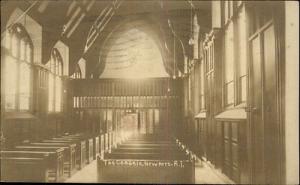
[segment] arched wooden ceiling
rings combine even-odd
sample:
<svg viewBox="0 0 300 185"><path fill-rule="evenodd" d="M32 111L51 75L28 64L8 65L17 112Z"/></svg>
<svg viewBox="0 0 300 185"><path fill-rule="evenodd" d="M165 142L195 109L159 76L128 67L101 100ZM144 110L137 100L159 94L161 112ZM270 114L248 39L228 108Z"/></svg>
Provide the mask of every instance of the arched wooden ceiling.
<svg viewBox="0 0 300 185"><path fill-rule="evenodd" d="M97 65L101 45L114 28L130 17L137 17L142 20L148 21L155 31L160 32L159 37L165 42L170 45L173 39L172 32L169 27L167 19L171 20L174 30L182 42L187 48L190 34L191 21L191 4L193 5L193 9L197 14L200 27L210 28L211 6L211 2L207 1L185 0L178 1L172 0L119 0L78 0L74 1L68 0L46 0L42 1L22 0L1 0L1 34L6 28L6 22L14 9L18 7L24 11L28 10L28 14L43 26L43 41L42 48L43 64L49 60L51 49L59 39L69 46L70 54L70 74L72 74L75 68L75 64L83 57L87 60L87 71ZM116 9L112 19L106 23L104 28L89 49L85 51L86 44L89 33L96 20L104 9L114 3L120 2L120 6Z"/></svg>
<svg viewBox="0 0 300 185"><path fill-rule="evenodd" d="M130 48L134 48L140 41L139 34L131 35L125 35L131 30L135 29L146 34L149 38L153 40L159 49L162 56L164 66L166 70L170 75L170 68L168 68L170 65L170 53L167 52L164 44L164 40L161 40L162 34L159 28L159 24L150 21L150 17L145 18L141 19L137 16L130 17L128 15L126 19L121 22L121 23L114 27L115 29L100 43L95 44L100 47L99 52L98 61L96 61L98 65L93 69L97 72L101 74L106 64L106 58L109 51L110 51L110 57L114 57L116 61L122 62L123 59L121 55L126 49ZM115 40L119 39L123 36L124 37L122 42L115 43ZM111 49L113 45L115 47L113 52ZM94 74L97 76L100 74ZM151 49L153 48L148 48Z"/></svg>

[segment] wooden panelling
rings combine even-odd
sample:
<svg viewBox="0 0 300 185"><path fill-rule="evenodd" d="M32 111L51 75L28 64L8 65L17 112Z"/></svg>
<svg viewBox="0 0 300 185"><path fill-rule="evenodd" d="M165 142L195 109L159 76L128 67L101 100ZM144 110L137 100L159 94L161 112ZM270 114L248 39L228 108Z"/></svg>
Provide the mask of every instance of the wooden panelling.
<svg viewBox="0 0 300 185"><path fill-rule="evenodd" d="M231 127L232 131L232 133L231 134L233 135L231 135L232 139L234 142L238 142L238 130L239 132L238 127L238 123L236 122L232 122L231 125L232 129Z"/></svg>
<svg viewBox="0 0 300 185"><path fill-rule="evenodd" d="M108 96L164 96L168 94L171 96L179 95L180 91L180 86L181 80L169 80L169 78L155 78L153 79L133 80L117 79L111 80L113 79L72 79L71 82L73 89L73 97L88 96L95 97L103 96L107 97Z"/></svg>
<svg viewBox="0 0 300 185"><path fill-rule="evenodd" d="M219 122L217 122L216 127L216 145L215 156L216 154L215 159L215 167L219 169L220 168L222 168L223 162L223 157L222 152L224 147L223 144L223 125Z"/></svg>
<svg viewBox="0 0 300 185"><path fill-rule="evenodd" d="M232 180L237 183L243 183L248 182L249 175L247 170L248 164L247 148L246 121L244 120L239 120L235 121L231 120L215 120L215 125L208 125L207 119L201 118L197 120L197 136L195 137L197 141L197 146L195 151L199 158L210 161L214 166L215 168L219 169ZM207 130L212 127L211 131Z"/></svg>
<svg viewBox="0 0 300 185"><path fill-rule="evenodd" d="M167 103L169 104L169 108L176 104L179 100L179 96L135 96L117 97L113 96L105 97L90 97L84 96L82 97L73 97L73 108L85 109L114 108L165 108L168 106Z"/></svg>
<svg viewBox="0 0 300 185"><path fill-rule="evenodd" d="M224 142L224 168L223 166L224 173L230 177L231 177L231 152L230 148L231 148L229 139L225 139Z"/></svg>
<svg viewBox="0 0 300 185"><path fill-rule="evenodd" d="M247 155L245 155L246 151L244 150L247 148L246 143L246 134L245 136L246 126L245 121L226 121L222 122L222 123L224 127L224 164L223 169L224 173L230 177L233 180L238 183L244 182L246 181L241 181L241 174L245 172L245 168L248 164L247 160Z"/></svg>

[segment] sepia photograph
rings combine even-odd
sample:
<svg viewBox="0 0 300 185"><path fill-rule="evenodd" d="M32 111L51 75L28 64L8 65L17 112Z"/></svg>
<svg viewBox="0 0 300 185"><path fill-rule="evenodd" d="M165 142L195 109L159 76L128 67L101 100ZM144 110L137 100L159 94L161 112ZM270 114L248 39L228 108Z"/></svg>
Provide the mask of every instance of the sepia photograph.
<svg viewBox="0 0 300 185"><path fill-rule="evenodd" d="M77 183L177 184L299 184L299 1L182 0L1 0L1 111L0 134L0 182Z"/></svg>

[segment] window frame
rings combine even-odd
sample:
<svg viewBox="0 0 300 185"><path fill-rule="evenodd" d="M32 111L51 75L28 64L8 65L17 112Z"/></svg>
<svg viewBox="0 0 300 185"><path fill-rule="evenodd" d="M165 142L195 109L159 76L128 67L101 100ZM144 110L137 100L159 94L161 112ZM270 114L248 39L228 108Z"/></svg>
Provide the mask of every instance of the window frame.
<svg viewBox="0 0 300 185"><path fill-rule="evenodd" d="M240 64L242 63L241 53L238 53L236 62L236 90L235 89L236 95L236 105L246 105L248 97L247 94L248 79L249 75L248 76L249 51L248 34L249 36L248 27L249 29L248 22L247 11L245 7L244 8L242 4L236 16L236 20L235 22L237 26L235 35L237 35L238 39L237 38L239 44L237 45L240 47L242 42L240 41L241 35L241 23L241 19L245 19L243 20L246 21L243 26L244 26L244 40L245 38L244 43L246 45L244 62L246 66L245 73L245 74L242 73ZM245 99L243 99L243 85L245 85ZM237 46L235 49L236 50L240 49ZM244 17L241 15L244 14ZM244 83L243 81L244 78Z"/></svg>
<svg viewBox="0 0 300 185"><path fill-rule="evenodd" d="M236 38L234 37L235 23L232 19L228 21L227 24L224 29L224 36L223 40L224 46L224 57L223 64L224 62L223 73L223 93L224 91L223 97L224 107L227 108L233 107L236 103L235 104L236 96L235 90L236 82L236 66L235 68L236 62L236 54L235 50L236 42ZM226 64L227 60L226 51L227 53L226 44L226 32L229 26L232 26L232 33L231 33L233 36L233 45L231 49L233 50L232 56L233 58L229 60L232 60L232 64L233 70L232 79L228 81L227 82L226 71ZM233 84L233 91L232 89L233 96L233 100L232 102L228 102L228 86L231 84Z"/></svg>
<svg viewBox="0 0 300 185"><path fill-rule="evenodd" d="M205 59L203 60L201 60L199 66L199 75L200 73L199 78L199 104L200 102L199 109L200 111L204 111L206 110L205 101L205 92L206 72L205 67L206 67L205 63ZM206 50L205 51L206 53Z"/></svg>
<svg viewBox="0 0 300 185"><path fill-rule="evenodd" d="M4 75L7 69L7 62L11 62L5 59L5 57L9 57L15 61L16 65L16 71L15 78L16 76L15 88L16 88L14 100L14 108L7 108L6 103L6 89L4 95L4 108L5 112L13 112L28 113L32 112L33 108L33 68L34 48L32 40L30 36L22 24L16 23L9 28L6 32L5 39L5 46L7 50L4 55ZM28 98L28 108L22 109L21 102L21 95L20 91L21 87L21 76L20 74L22 70L20 65L28 65L29 70L29 74L28 81L29 85ZM15 55L13 49L14 47L13 42L13 38L16 38ZM4 90L7 86L5 76L4 78ZM21 43L24 43L23 51L21 51ZM21 59L21 53L23 53L23 57Z"/></svg>
<svg viewBox="0 0 300 185"><path fill-rule="evenodd" d="M75 67L75 70L72 76L70 76L74 79L81 79L82 78L82 74L79 64L77 63Z"/></svg>
<svg viewBox="0 0 300 185"><path fill-rule="evenodd" d="M232 24L233 28L232 30L234 35L233 46L233 51L234 49L233 55L234 59L233 60L233 81L226 82L225 76L226 74L225 69L226 69L224 60L223 77L223 108L232 108L238 106L245 107L247 103L248 95L248 82L249 74L248 70L249 56L248 51L249 53L249 45L248 40L249 36L248 27L248 11L245 6L243 2L239 4L234 2L232 5L234 9L233 15L226 23L224 27L224 57L226 61L226 51L225 46L226 48L226 43L225 32L230 24ZM245 68L246 73L241 75L240 64L241 60L240 54L237 47L240 40L240 27L239 20L241 17L241 13L245 13L244 18L246 22L244 26L245 26L245 40L246 44L245 53L246 57L245 58ZM228 98L227 85L233 82L233 102L228 103L227 96ZM243 97L242 93L243 91L242 87L245 87L245 100L242 99ZM243 79L245 84L242 84L241 80Z"/></svg>
<svg viewBox="0 0 300 185"><path fill-rule="evenodd" d="M59 51L57 48L53 48L51 52L51 57L47 65L49 71L48 72L48 97L47 112L50 113L61 113L63 110L63 95L62 91L63 87L62 79L64 66L63 65L63 60ZM60 96L59 106L60 106L59 110L56 110L56 102L58 97L56 92L57 86L57 79L60 80L61 85ZM53 86L52 93L53 99L50 103L50 99L50 86L49 81L52 75L53 79L53 82L52 80ZM52 104L51 108L53 108L50 110L50 104L51 102Z"/></svg>

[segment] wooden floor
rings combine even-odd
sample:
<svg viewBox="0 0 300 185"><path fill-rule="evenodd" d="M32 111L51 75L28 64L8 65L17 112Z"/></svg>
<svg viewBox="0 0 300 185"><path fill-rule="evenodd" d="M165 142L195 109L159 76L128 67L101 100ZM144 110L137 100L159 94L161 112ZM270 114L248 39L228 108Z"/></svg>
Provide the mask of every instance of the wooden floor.
<svg viewBox="0 0 300 185"><path fill-rule="evenodd" d="M196 163L195 168L195 183L198 184L234 184L234 183L223 175L221 174L204 163ZM97 160L95 160L81 170L77 172L70 178L65 181L65 182L78 183L97 183Z"/></svg>

